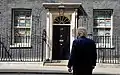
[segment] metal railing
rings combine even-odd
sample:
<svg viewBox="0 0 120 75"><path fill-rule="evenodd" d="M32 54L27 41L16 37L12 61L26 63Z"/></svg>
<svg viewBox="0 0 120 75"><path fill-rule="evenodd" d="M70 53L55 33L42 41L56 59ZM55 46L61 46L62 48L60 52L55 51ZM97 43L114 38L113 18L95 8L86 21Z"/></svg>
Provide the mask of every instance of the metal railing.
<svg viewBox="0 0 120 75"><path fill-rule="evenodd" d="M120 49L119 51L120 47L120 37L116 36L111 36L113 37L109 36L93 36L89 38L93 39L96 43L97 53L97 62L100 63L104 63L119 64L120 62Z"/></svg>
<svg viewBox="0 0 120 75"><path fill-rule="evenodd" d="M22 62L20 61L27 62L32 61L34 62L39 61L43 61L43 56L42 58L43 54L42 43L43 42L42 40L42 36L35 36L30 38L26 37L15 38L17 39L17 43L16 41L13 43L10 42L10 37L4 37L0 36L0 61L5 61L3 62L12 61L20 62L18 61ZM8 40L5 40L6 39Z"/></svg>
<svg viewBox="0 0 120 75"><path fill-rule="evenodd" d="M32 61L34 62L39 61L43 61L45 56L44 53L45 55L45 45L47 44L50 48L51 50L51 46L50 42L49 44L46 43L46 39L48 39L48 37L46 38L43 37L45 36L36 36L33 38L28 39L31 40L31 44L27 42L23 41L24 43L19 44L21 45L15 45L14 43L14 46L11 46L11 42L10 44L9 41L4 42L5 39L11 39L8 37L5 38L1 37L0 40L0 59L1 57L0 61L16 61L20 62L22 61L26 62L27 60L27 62ZM111 36L113 37L107 36L90 36L92 37L88 37L92 39L96 42L97 52L97 62L100 63L106 63L119 64L120 62L120 37L116 36ZM28 40L25 36L24 38ZM26 43L26 47L25 45Z"/></svg>

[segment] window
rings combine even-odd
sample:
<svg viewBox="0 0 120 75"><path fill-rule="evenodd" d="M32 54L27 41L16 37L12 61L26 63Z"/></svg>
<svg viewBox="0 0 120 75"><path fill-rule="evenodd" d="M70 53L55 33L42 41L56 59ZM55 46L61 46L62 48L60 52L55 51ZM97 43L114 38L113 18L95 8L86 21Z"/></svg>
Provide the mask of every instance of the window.
<svg viewBox="0 0 120 75"><path fill-rule="evenodd" d="M94 10L93 11L93 16L94 18L93 19L94 23L93 28L94 40L96 41L97 45L97 47L112 47L112 15L113 11L112 10L108 10L102 9L104 10L100 9L96 9Z"/></svg>
<svg viewBox="0 0 120 75"><path fill-rule="evenodd" d="M59 16L56 18L55 19L53 23L56 24L70 24L70 21L67 17L63 16Z"/></svg>
<svg viewBox="0 0 120 75"><path fill-rule="evenodd" d="M11 47L26 47L30 46L31 38L31 27L32 23L31 10L29 9L13 9L12 12L13 15L12 20L12 43Z"/></svg>

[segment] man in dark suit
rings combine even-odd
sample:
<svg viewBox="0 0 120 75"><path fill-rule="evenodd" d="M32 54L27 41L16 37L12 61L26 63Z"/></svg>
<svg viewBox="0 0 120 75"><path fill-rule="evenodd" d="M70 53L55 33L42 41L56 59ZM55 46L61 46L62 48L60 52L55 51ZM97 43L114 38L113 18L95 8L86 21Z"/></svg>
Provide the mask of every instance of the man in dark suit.
<svg viewBox="0 0 120 75"><path fill-rule="evenodd" d="M69 72L73 67L73 75L92 75L92 71L96 65L97 54L96 50L96 46L94 41L88 38L86 38L87 34L87 32L85 28L83 27L78 27L77 34L78 37L73 42L71 53L70 58L68 62L68 65L67 65Z"/></svg>

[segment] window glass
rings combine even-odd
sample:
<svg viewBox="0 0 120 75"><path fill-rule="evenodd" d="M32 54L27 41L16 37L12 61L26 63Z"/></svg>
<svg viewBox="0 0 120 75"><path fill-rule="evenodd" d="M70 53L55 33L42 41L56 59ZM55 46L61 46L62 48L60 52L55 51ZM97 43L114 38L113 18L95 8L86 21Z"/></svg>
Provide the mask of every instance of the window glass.
<svg viewBox="0 0 120 75"><path fill-rule="evenodd" d="M14 30L13 28L14 31L13 32L14 37L13 38L15 39L12 40L14 44L15 43L30 43L31 39L30 40L31 34L31 24L32 26L31 21L32 17L31 16L31 10L25 9L21 10L23 9L18 10L20 9L15 9L13 12L13 18L14 16L13 20L14 18L13 25Z"/></svg>
<svg viewBox="0 0 120 75"><path fill-rule="evenodd" d="M103 10L105 9L101 10L103 9L98 10L100 9L97 9L93 10L93 22L94 20L93 29L93 33L95 37L94 36L94 40L95 40L97 44L98 42L100 47L101 45L104 46L110 44L111 46L112 38L112 10L105 10L107 9Z"/></svg>

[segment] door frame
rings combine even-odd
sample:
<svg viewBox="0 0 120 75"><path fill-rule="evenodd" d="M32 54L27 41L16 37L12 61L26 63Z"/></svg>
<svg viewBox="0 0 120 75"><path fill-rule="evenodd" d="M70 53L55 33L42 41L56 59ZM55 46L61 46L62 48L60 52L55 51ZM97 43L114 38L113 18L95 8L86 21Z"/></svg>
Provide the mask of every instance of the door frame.
<svg viewBox="0 0 120 75"><path fill-rule="evenodd" d="M46 37L47 35L46 42L46 46L45 53L46 55L45 60L50 60L51 62L52 58L52 41L53 37L52 39L53 33L52 35L53 31L53 25L70 25L70 51L71 53L72 44L73 40L77 37L76 36L72 35L76 33L72 31L75 30L76 30L77 24L77 16L76 18L77 14L76 8L75 10L71 10L72 12L71 13L71 17L70 24L53 24L53 19L54 21L53 17L52 13L53 15L53 12L48 10L47 14L46 23L47 21L46 26Z"/></svg>

